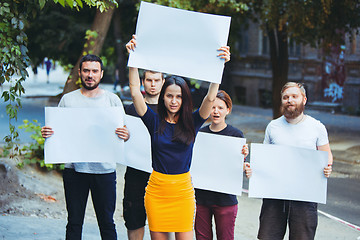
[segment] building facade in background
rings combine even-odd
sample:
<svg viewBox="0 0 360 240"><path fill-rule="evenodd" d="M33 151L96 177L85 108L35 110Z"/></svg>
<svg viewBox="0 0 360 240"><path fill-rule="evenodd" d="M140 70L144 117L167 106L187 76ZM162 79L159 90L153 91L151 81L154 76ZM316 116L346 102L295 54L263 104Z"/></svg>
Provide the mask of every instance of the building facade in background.
<svg viewBox="0 0 360 240"><path fill-rule="evenodd" d="M308 106L314 108L333 111L340 111L351 114L360 114L360 36L352 36L353 41L349 41L349 36L346 36L346 44L332 47L330 53L325 53L320 49L315 49L308 46L301 46L290 40L289 41L289 68L288 81L301 82L305 84L308 95ZM269 42L267 37L256 23L250 23L248 28L241 31L240 37L235 47L242 57L232 62L230 76L232 95L238 103L253 106L258 106L267 108L271 108L272 86L272 76L270 56Z"/></svg>

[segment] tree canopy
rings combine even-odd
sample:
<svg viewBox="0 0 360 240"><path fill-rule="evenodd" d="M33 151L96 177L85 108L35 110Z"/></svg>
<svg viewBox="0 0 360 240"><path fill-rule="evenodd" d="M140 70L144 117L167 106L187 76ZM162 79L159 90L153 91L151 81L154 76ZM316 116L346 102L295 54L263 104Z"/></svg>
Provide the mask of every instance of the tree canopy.
<svg viewBox="0 0 360 240"><path fill-rule="evenodd" d="M57 4L49 2L33 19L29 24L25 32L28 37L28 48L32 66L35 67L39 65L43 60L46 57L55 61L59 61L62 65L74 64L78 58L85 41L84 37L86 30L90 29L93 20L95 15L96 9L85 6L80 12L74 9L59 7Z"/></svg>

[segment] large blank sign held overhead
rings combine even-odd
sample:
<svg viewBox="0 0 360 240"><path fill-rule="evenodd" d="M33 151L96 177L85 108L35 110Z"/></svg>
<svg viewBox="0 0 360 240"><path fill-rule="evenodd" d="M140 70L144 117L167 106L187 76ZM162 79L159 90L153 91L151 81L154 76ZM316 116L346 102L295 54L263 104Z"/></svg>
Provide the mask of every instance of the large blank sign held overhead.
<svg viewBox="0 0 360 240"><path fill-rule="evenodd" d="M137 46L135 51L130 53L128 66L157 71L221 84L221 80L224 66L224 60L217 57L218 53L217 49L227 45L228 36L231 18L226 16L222 16L189 11L157 5L145 2L141 2L136 28Z"/></svg>
<svg viewBox="0 0 360 240"><path fill-rule="evenodd" d="M328 156L327 152L301 148L286 146L267 144L257 144L251 143L250 163L252 170L252 175L249 182L249 197L258 198L267 198L316 202L326 204L327 179L324 175L323 170L327 165L328 160Z"/></svg>

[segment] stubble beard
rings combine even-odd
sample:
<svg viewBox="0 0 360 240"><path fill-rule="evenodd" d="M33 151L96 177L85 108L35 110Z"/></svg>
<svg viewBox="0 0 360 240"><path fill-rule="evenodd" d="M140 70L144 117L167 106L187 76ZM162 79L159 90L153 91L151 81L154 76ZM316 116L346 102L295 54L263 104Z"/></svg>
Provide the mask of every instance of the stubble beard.
<svg viewBox="0 0 360 240"><path fill-rule="evenodd" d="M147 91L145 90L146 95L151 96L149 97L154 97L160 95L160 92L156 93L151 93L153 92Z"/></svg>

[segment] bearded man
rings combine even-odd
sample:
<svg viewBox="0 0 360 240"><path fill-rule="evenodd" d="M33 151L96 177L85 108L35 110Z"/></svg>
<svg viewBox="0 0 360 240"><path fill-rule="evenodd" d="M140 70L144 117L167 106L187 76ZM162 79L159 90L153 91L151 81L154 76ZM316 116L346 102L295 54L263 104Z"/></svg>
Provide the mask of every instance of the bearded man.
<svg viewBox="0 0 360 240"><path fill-rule="evenodd" d="M95 162L87 162L85 157L82 162L74 163L66 163L63 173L63 181L68 220L66 228L66 240L78 240L82 239L82 229L84 218L89 192L91 192L91 196L100 231L101 239L112 240L117 240L117 235L115 225L113 218L116 202L116 163L103 161ZM58 107L87 108L124 107L118 96L99 87L99 85L104 73L102 60L97 55L84 55L81 60L78 71L81 79L82 88L66 94L60 100ZM114 131L120 139L127 141L129 138L129 133L126 126L114 129ZM43 137L48 138L55 134L51 126L43 126L41 132Z"/></svg>
<svg viewBox="0 0 360 240"><path fill-rule="evenodd" d="M329 152L328 153L328 167L324 168L324 176L329 177L332 170L331 166L333 161L326 128L321 122L304 113L304 107L307 101L305 89L302 84L293 82L287 82L283 87L281 91L281 98L282 104L281 108L283 116L271 121L268 125L265 133L264 144L274 144L292 146ZM317 209L317 203L310 202L274 199L263 199L262 209L260 215L260 225L258 235L258 239L265 240L265 239L274 240L283 239L286 231L287 223L289 223L289 239L293 240L297 239L306 240L314 239L318 220Z"/></svg>

